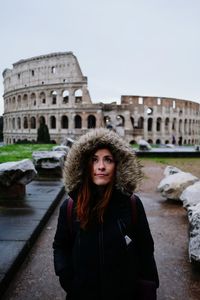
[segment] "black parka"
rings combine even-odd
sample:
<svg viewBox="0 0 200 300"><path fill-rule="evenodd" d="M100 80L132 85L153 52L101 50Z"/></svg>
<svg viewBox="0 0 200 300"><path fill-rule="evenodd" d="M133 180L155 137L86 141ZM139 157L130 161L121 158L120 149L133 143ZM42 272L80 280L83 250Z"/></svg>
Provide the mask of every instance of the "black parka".
<svg viewBox="0 0 200 300"><path fill-rule="evenodd" d="M132 150L114 133L103 129L91 132L88 136L82 138L76 144L67 158L64 171L64 178L67 192L74 201L72 216L72 232L69 220L67 220L67 200L64 201L60 209L57 228L53 245L54 251L54 263L56 273L59 277L61 285L67 293L67 299L72 300L86 299L89 300L122 300L137 299L135 294L136 288L136 282L138 277L154 281L158 288L159 283L158 276L154 255L154 244L144 209L141 201L136 195L137 223L133 224L133 216L130 198L131 192L135 187L140 175L139 165ZM109 148L114 153L118 168L116 182L110 201L105 213L103 223L94 220L86 229L81 229L76 216L76 204L78 193L78 187L81 182L82 171L87 156L98 148L99 144ZM73 169L74 162L76 165ZM135 170L134 175L131 173Z"/></svg>

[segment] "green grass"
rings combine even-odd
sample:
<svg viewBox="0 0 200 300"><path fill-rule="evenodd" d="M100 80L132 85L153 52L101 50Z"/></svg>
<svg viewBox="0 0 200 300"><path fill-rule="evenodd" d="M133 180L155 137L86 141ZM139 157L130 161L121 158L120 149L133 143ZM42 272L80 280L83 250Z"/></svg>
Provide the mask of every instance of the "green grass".
<svg viewBox="0 0 200 300"><path fill-rule="evenodd" d="M32 159L32 152L37 151L50 150L56 145L50 144L13 144L11 145L7 145L0 147L0 163L8 162L13 161L18 161L26 158L31 159Z"/></svg>
<svg viewBox="0 0 200 300"><path fill-rule="evenodd" d="M141 163L146 160L148 161L152 161L155 163L164 164L162 165L168 166L166 165L174 166L180 169L185 172L189 172L196 176L200 178L200 159L198 158L176 158L160 157L156 157L152 158L144 158L140 159Z"/></svg>

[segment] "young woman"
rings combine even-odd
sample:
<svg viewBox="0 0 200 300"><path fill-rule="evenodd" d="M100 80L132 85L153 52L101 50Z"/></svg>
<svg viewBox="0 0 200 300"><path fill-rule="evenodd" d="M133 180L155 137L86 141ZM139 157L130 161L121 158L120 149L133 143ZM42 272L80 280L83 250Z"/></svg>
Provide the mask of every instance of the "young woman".
<svg viewBox="0 0 200 300"><path fill-rule="evenodd" d="M64 179L66 190L69 196L61 205L57 228L53 245L54 251L54 263L56 273L59 277L61 285L67 294L67 299L72 300L86 299L91 300L138 300L137 290L138 278L150 281L157 287L159 283L156 265L154 257L154 244L142 203L136 195L131 197L141 176L141 169L134 153L124 140L112 131L103 128L92 130L77 141L72 147L67 157L64 170ZM69 197L73 200L73 209L70 217L68 211ZM131 201L135 201L135 212L133 212L133 205Z"/></svg>

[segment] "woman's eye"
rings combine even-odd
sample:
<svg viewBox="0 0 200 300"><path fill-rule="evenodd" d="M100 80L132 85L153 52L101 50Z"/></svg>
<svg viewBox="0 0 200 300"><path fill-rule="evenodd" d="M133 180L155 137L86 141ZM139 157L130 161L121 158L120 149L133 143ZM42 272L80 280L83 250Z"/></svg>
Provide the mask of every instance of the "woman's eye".
<svg viewBox="0 0 200 300"><path fill-rule="evenodd" d="M111 163L113 162L113 159L108 157L106 157L105 160L106 162Z"/></svg>
<svg viewBox="0 0 200 300"><path fill-rule="evenodd" d="M92 157L92 162L97 162L99 160L95 157Z"/></svg>

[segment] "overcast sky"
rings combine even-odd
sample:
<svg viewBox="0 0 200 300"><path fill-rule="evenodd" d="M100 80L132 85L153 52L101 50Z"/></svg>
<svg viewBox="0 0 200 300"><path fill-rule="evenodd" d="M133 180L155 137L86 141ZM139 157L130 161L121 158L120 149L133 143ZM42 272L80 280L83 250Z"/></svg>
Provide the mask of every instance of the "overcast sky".
<svg viewBox="0 0 200 300"><path fill-rule="evenodd" d="M0 0L0 68L1 74L5 68L12 68L12 64L19 60L53 52L72 51L78 60L84 76L88 76L88 86L93 103L103 101L108 102L120 100L120 95L132 95L170 97L190 100L200 102L200 0L194 0L70 0L36 0L32 1L22 0ZM1 75L0 86L0 116L3 112L3 78Z"/></svg>

